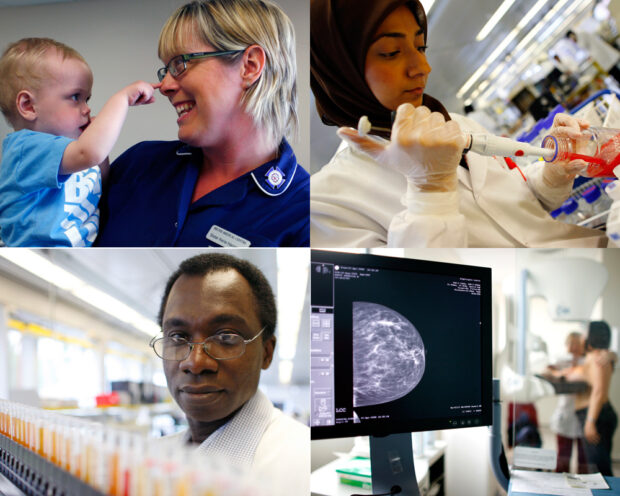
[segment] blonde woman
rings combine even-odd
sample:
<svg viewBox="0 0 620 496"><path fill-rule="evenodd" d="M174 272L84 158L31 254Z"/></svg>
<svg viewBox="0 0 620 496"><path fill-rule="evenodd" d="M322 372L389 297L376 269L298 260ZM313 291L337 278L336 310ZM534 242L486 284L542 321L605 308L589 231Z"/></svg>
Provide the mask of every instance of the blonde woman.
<svg viewBox="0 0 620 496"><path fill-rule="evenodd" d="M309 176L298 163L285 137L297 132L295 39L292 23L279 7L264 0L195 0L177 9L164 25L160 36L158 54L164 65L158 72L162 92L176 109L179 142L143 142L129 149L111 166L109 191L102 201L102 225L97 244L104 246L309 246Z"/></svg>

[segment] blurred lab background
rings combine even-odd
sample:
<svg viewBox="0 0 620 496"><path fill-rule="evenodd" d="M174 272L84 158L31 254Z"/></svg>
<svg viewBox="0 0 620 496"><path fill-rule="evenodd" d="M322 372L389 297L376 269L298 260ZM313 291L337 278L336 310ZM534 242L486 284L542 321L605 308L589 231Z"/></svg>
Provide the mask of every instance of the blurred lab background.
<svg viewBox="0 0 620 496"><path fill-rule="evenodd" d="M551 418L561 396L547 382L538 377L547 367L567 358L565 342L569 332L578 331L587 334L589 320L606 320L612 328L611 350L619 352L618 333L620 326L620 251L610 249L371 249L358 252L487 267L492 268L493 358L493 378L500 378L502 414L501 432L508 463L512 466L515 446L557 450L556 434L551 430ZM459 495L468 494L499 496L507 494L497 482L491 468L488 426L414 434L414 446L424 446L414 454L417 460L428 460L436 470L431 469L429 494ZM358 437L312 441L312 471L316 470L337 458L340 453L355 453L361 443ZM620 407L620 368L617 364L611 380L609 401L617 411ZM620 475L620 431L615 431L612 456L614 475ZM570 464L571 472L577 472L577 454L574 446ZM442 455L441 463L436 463L438 449ZM455 374L467 373L459 370L449 370ZM438 309L446 310L438 302Z"/></svg>
<svg viewBox="0 0 620 496"><path fill-rule="evenodd" d="M432 68L425 91L440 100L449 111L467 115L487 128L489 132L536 144L540 142L557 111L576 113L580 106L592 101L597 107L598 117L604 117L613 101L612 96L620 91L619 78L620 47L617 24L620 17L620 2L613 0L478 0L472 2L459 2L452 0L422 0L428 16L428 60ZM316 172L329 161L339 145L335 127L322 125L312 101L311 126L312 172ZM576 41L567 37L569 29L576 33ZM592 124L600 124L594 114ZM620 127L620 121L616 121L611 127Z"/></svg>
<svg viewBox="0 0 620 496"><path fill-rule="evenodd" d="M114 249L34 250L17 248L0 250L0 398L51 410L155 436L170 434L184 427L184 415L172 400L168 392L161 362L149 346L150 339L160 332L156 318L166 281L182 260L205 251L193 249ZM308 285L309 251L290 249L250 249L246 250L209 250L226 252L250 261L263 271L274 290L279 310L276 353L271 367L262 373L259 387L285 413L307 424L309 412Z"/></svg>
<svg viewBox="0 0 620 496"><path fill-rule="evenodd" d="M108 99L119 90L137 80L157 82L156 71L164 64L157 58L157 48L160 31L168 17L189 0L0 0L0 51L4 51L10 43L26 37L51 37L72 47L82 54L93 71L94 81L90 104L92 115L96 115ZM288 15L295 27L297 52L299 135L288 138L300 164L309 170L309 49L308 5L297 0L274 0ZM145 140L177 140L176 112L166 97L156 92L156 102L151 105L130 109L121 134L110 156L112 160L132 145ZM0 134L2 138L12 130L4 119L0 119Z"/></svg>

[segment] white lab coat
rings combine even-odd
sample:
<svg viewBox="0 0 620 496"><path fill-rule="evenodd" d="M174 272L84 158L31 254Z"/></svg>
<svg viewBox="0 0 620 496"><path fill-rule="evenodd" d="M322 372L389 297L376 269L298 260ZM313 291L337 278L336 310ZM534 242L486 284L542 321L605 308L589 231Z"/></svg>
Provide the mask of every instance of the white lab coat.
<svg viewBox="0 0 620 496"><path fill-rule="evenodd" d="M273 420L269 427L263 436L257 448L251 469L251 473L269 489L268 494L286 496L307 496L310 492L310 480L309 476L310 460L310 428L290 418L274 407Z"/></svg>
<svg viewBox="0 0 620 496"><path fill-rule="evenodd" d="M588 51L593 59L607 72L615 66L620 59L620 52L602 39L595 33L584 31L577 31L577 43Z"/></svg>
<svg viewBox="0 0 620 496"><path fill-rule="evenodd" d="M272 407L269 422L257 446L248 474L263 491L257 494L268 494L272 496L307 496L310 492L310 428L282 413L279 409ZM161 446L171 447L176 446L186 446L188 438L188 430L162 438L158 441ZM238 432L239 445L233 449L243 448L243 439L247 432ZM198 452L201 446L196 446Z"/></svg>
<svg viewBox="0 0 620 496"><path fill-rule="evenodd" d="M606 238L601 232L562 223L551 218L547 211L558 207L570 194L570 184L563 190L551 190L542 183L543 163L537 162L524 169L527 182L518 169L508 169L504 160L483 156L470 152L466 156L469 168L458 167L458 191L449 193L414 192L408 189L407 181L403 175L378 163L366 155L343 144L328 164L311 177L311 246L316 247L507 247L560 246L606 246ZM452 115L464 132L484 132L484 128L461 115Z"/></svg>

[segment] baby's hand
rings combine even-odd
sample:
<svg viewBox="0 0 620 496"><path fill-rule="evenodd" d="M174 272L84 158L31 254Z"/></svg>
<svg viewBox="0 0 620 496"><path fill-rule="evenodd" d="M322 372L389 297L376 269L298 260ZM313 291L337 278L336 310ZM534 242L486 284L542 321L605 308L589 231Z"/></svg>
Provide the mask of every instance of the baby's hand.
<svg viewBox="0 0 620 496"><path fill-rule="evenodd" d="M154 91L160 87L161 83L154 84L142 81L138 81L121 90L126 95L129 106L134 106L153 103L154 101Z"/></svg>

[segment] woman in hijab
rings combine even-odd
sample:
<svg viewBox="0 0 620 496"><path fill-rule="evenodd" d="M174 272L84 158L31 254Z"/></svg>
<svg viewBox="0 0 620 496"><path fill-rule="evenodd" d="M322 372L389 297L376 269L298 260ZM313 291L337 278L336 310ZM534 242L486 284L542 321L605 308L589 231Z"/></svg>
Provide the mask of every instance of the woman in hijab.
<svg viewBox="0 0 620 496"><path fill-rule="evenodd" d="M431 68L426 58L427 24L424 9L418 0L311 0L311 85L320 117L325 124L349 127L339 129L339 135L345 140L329 163L311 178L311 243L313 247L340 246L374 247L379 246L405 247L426 246L464 247L469 246L495 247L559 245L582 246L605 246L606 240L599 232L554 221L547 212L558 207L570 194L575 175L570 164L533 164L522 171L501 159L481 156L471 152L463 154L466 143L463 133L486 132L479 125L464 117L448 113L441 103L426 93L426 82ZM561 114L555 121L556 135L575 136L586 124ZM367 116L372 124L372 134L391 139L391 143L355 131L361 116Z"/></svg>

